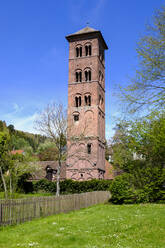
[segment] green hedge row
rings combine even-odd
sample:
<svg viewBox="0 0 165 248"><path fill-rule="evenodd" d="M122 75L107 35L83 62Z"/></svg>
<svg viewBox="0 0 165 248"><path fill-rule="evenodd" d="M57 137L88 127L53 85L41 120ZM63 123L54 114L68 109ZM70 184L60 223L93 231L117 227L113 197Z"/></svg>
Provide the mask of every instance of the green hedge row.
<svg viewBox="0 0 165 248"><path fill-rule="evenodd" d="M95 191L104 191L109 190L109 189L111 182L110 180L99 180L95 179L87 181L75 181L68 179L67 180L61 181L60 184L60 190L61 194L69 194L86 192ZM25 193L40 192L56 193L56 182L52 182L47 180L48 179L44 179L34 182L25 182L23 186L23 190Z"/></svg>

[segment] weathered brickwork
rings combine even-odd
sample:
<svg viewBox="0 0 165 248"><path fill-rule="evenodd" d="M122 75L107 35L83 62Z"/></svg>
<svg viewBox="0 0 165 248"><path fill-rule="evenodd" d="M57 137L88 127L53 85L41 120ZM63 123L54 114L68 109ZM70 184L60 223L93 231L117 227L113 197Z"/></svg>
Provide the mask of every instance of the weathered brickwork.
<svg viewBox="0 0 165 248"><path fill-rule="evenodd" d="M68 137L67 146L68 150L67 163L66 177L76 180L88 180L94 178L104 178L105 166L105 71L104 50L108 49L100 31L97 31L91 28L87 27L78 32L68 36L66 38L69 42L69 69L68 92Z"/></svg>

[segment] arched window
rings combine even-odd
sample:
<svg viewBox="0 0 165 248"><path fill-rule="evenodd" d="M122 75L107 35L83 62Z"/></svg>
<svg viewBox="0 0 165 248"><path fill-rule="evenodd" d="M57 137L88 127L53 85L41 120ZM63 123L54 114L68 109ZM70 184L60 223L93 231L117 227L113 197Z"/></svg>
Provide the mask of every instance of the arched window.
<svg viewBox="0 0 165 248"><path fill-rule="evenodd" d="M85 101L85 105L87 106L91 106L91 96L89 95L85 95L84 99Z"/></svg>
<svg viewBox="0 0 165 248"><path fill-rule="evenodd" d="M79 69L79 71L76 71L75 75L76 81L77 82L82 82L82 73Z"/></svg>
<svg viewBox="0 0 165 248"><path fill-rule="evenodd" d="M104 79L104 76L102 72L100 70L99 72L99 82L102 83L103 83Z"/></svg>
<svg viewBox="0 0 165 248"><path fill-rule="evenodd" d="M91 154L91 144L87 144L87 153L90 154Z"/></svg>
<svg viewBox="0 0 165 248"><path fill-rule="evenodd" d="M74 120L75 122L79 121L79 115L77 114L74 115Z"/></svg>
<svg viewBox="0 0 165 248"><path fill-rule="evenodd" d="M99 82L101 82L101 74L102 74L100 70L99 71Z"/></svg>
<svg viewBox="0 0 165 248"><path fill-rule="evenodd" d="M102 103L102 98L100 94L99 96L99 103L100 107Z"/></svg>
<svg viewBox="0 0 165 248"><path fill-rule="evenodd" d="M103 97L100 95L99 96L99 106L102 106L104 101Z"/></svg>
<svg viewBox="0 0 165 248"><path fill-rule="evenodd" d="M79 57L79 49L80 48L76 47L76 57Z"/></svg>
<svg viewBox="0 0 165 248"><path fill-rule="evenodd" d="M85 55L87 56L91 56L92 54L92 48L90 44L86 44L88 45L85 45Z"/></svg>
<svg viewBox="0 0 165 248"><path fill-rule="evenodd" d="M103 61L104 59L104 50L101 50L100 48L99 54L100 60Z"/></svg>
<svg viewBox="0 0 165 248"><path fill-rule="evenodd" d="M81 46L77 46L76 49L76 57L82 57L82 47Z"/></svg>
<svg viewBox="0 0 165 248"><path fill-rule="evenodd" d="M73 118L74 122L78 122L79 121L80 113L78 112L74 112L73 114Z"/></svg>
<svg viewBox="0 0 165 248"><path fill-rule="evenodd" d="M84 73L85 73L85 81L88 82L86 81L91 81L91 70L90 69L86 69Z"/></svg>
<svg viewBox="0 0 165 248"><path fill-rule="evenodd" d="M75 99L75 107L80 107L81 105L81 96L76 96Z"/></svg>

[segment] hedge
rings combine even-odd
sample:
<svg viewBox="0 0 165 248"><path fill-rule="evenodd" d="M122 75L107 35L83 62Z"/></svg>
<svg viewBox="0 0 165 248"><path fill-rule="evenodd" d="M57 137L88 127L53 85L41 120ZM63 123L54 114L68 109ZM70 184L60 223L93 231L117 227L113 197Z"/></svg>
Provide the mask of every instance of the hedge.
<svg viewBox="0 0 165 248"><path fill-rule="evenodd" d="M67 180L60 181L60 190L61 194L65 194L80 193L94 191L104 191L109 190L110 184L111 186L111 181L109 180L101 180L95 179L87 181L74 181L70 179L65 179ZM25 183L23 187L23 191L26 193L39 192L44 192L56 194L56 182L49 181L46 179L40 179L42 180L31 182L25 182Z"/></svg>

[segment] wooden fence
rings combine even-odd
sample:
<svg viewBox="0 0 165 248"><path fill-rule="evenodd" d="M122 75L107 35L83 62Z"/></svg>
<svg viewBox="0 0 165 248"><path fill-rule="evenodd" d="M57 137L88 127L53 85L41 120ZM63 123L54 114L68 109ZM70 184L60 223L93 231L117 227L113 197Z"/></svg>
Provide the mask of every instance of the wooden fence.
<svg viewBox="0 0 165 248"><path fill-rule="evenodd" d="M51 215L61 213L61 212L65 213L71 211L76 210L97 204L107 202L110 197L110 193L107 191L96 191L94 192L90 192L78 194L66 195L62 195L58 197L54 196L42 197L36 197L24 199L2 200L0 200L0 226L5 225L17 224L37 218Z"/></svg>

